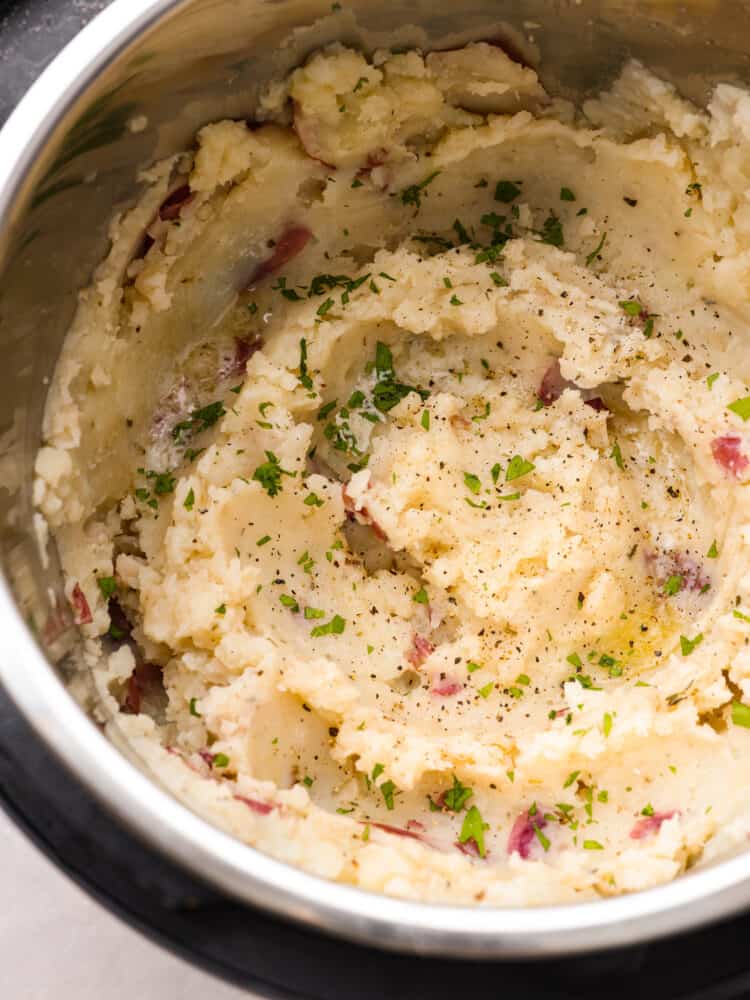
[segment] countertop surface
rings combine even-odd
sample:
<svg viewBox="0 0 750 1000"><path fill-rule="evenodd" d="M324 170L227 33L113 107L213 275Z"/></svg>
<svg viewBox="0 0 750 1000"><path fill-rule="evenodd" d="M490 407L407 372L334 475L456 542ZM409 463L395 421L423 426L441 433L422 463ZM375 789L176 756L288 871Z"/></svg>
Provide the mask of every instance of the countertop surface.
<svg viewBox="0 0 750 1000"><path fill-rule="evenodd" d="M0 842L3 846L3 859L0 868L0 963L3 1000L252 1000L253 995L219 981L167 953L112 916L63 875L31 844L0 810Z"/></svg>

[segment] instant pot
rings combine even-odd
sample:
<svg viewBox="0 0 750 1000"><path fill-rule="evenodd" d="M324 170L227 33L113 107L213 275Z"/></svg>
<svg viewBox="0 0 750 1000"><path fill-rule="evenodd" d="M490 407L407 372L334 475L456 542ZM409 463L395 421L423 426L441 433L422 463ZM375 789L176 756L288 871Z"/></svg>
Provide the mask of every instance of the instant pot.
<svg viewBox="0 0 750 1000"><path fill-rule="evenodd" d="M127 747L110 742L84 710L86 677L77 658L75 631L65 606L58 566L40 556L31 503L32 470L46 388L80 290L105 252L110 215L136 198L138 168L188 146L198 127L221 117L250 117L262 82L285 73L321 45L336 39L373 48L394 45L445 48L490 38L539 70L551 90L578 99L610 82L626 57L634 55L699 103L719 80L750 83L750 2L734 0L458 0L357 0L333 4L324 0L29 0L0 8L0 109L8 111L57 50L61 51L18 104L0 133L0 552L3 574L0 584L0 801L21 827L77 882L144 932L198 962L267 996L312 998L445 997L464 994L536 997L642 996L707 998L750 996L750 956L742 947L750 924L750 851L715 862L655 890L596 902L521 910L424 905L364 893L296 870L239 843L193 814L166 792ZM101 13L64 48L68 38L100 9Z"/></svg>

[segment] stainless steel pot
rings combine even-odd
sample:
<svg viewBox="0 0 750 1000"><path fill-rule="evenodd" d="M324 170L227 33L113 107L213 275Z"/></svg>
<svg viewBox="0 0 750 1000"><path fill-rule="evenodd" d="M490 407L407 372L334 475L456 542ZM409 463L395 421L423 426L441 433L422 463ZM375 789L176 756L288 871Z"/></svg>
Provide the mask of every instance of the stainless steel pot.
<svg viewBox="0 0 750 1000"><path fill-rule="evenodd" d="M669 0L458 0L354 0L341 9L325 0L117 0L64 50L28 93L0 134L0 335L3 363L0 379L0 551L4 574L0 587L0 617L3 627L0 679L41 738L123 823L174 859L235 896L313 926L380 947L416 953L483 957L551 955L633 943L692 927L738 910L750 903L750 852L696 870L671 884L643 893L601 901L530 910L462 908L404 902L325 882L260 854L204 822L174 799L123 749L111 745L68 692L63 680L72 652L73 629L60 631L62 602L59 569L44 565L33 532L31 481L46 386L81 289L106 248L106 226L114 208L135 198L137 168L186 146L199 126L222 116L248 117L260 81L287 71L317 45L338 38L371 48L389 44L447 47L474 39L502 37L542 69L543 79L554 89L577 98L611 79L626 55L634 54L700 102L717 80L750 80L750 4L736 0L691 0L679 6Z"/></svg>

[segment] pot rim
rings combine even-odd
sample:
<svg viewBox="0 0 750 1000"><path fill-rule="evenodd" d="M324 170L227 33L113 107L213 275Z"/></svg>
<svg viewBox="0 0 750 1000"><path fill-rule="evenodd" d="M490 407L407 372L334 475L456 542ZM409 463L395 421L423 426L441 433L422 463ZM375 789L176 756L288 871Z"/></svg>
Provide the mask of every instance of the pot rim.
<svg viewBox="0 0 750 1000"><path fill-rule="evenodd" d="M416 954L479 958L546 957L631 945L701 925L730 915L750 903L750 851L692 872L660 887L608 899L534 908L462 907L406 901L328 881L265 855L207 823L144 774L106 739L67 691L23 619L6 578L0 579L0 615L6 646L0 660L0 679L16 705L42 740L95 797L145 841L232 896L319 930L377 947ZM0 233L9 228L14 203L28 173L62 115L116 57L150 27L177 10L185 0L115 0L63 49L34 83L0 131Z"/></svg>

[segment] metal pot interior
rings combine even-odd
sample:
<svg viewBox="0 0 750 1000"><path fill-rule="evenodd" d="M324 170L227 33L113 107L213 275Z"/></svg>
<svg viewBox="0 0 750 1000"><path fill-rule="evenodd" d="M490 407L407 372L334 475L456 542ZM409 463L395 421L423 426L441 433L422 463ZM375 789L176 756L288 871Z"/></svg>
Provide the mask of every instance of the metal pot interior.
<svg viewBox="0 0 750 1000"><path fill-rule="evenodd" d="M1 603L6 635L27 637L10 643L0 666L0 678L46 738L112 806L116 795L69 750L68 722L94 730L76 707L65 721L53 719L52 698L61 699L59 678L75 676L77 690L86 698L85 676L78 668L73 624L52 642L50 626L63 613L62 581L54 559L44 564L34 533L31 486L46 386L75 308L77 290L85 286L106 245L107 226L114 209L128 205L138 194L138 168L187 147L199 126L222 117L251 118L260 82L289 70L322 44L339 39L371 50L393 44L445 49L480 39L499 39L539 70L548 90L578 99L612 80L626 56L635 56L700 103L716 81L750 80L750 6L738 0L691 0L679 6L656 0L465 0L453 5L424 0L350 0L342 8L325 0L138 0L119 0L76 41L75 54L43 76L3 133L0 177L0 342L4 361L0 397L0 554L9 591ZM567 907L549 915L541 935L523 914L482 915L491 938L458 914L418 919L408 930L404 908L346 902L364 894L316 884L332 901L325 914L291 888L277 897L276 907L299 918L382 945L428 951L534 954L634 940L716 915L749 900L750 857L722 863L724 884L740 887L717 898L716 867L682 881L704 880L687 892L668 886L645 895L661 899L648 907L637 899L598 904L600 917L583 920L591 935L577 945L564 932L578 922ZM182 859L244 897L269 902L253 880L216 872L183 846ZM148 824L124 805L120 813L142 831ZM283 866L267 862L267 880ZM140 115L148 122L141 131L131 127ZM152 831L154 838L165 845L171 838ZM35 651L28 627L46 660ZM411 915L433 908L412 906ZM374 920L362 919L369 906Z"/></svg>

